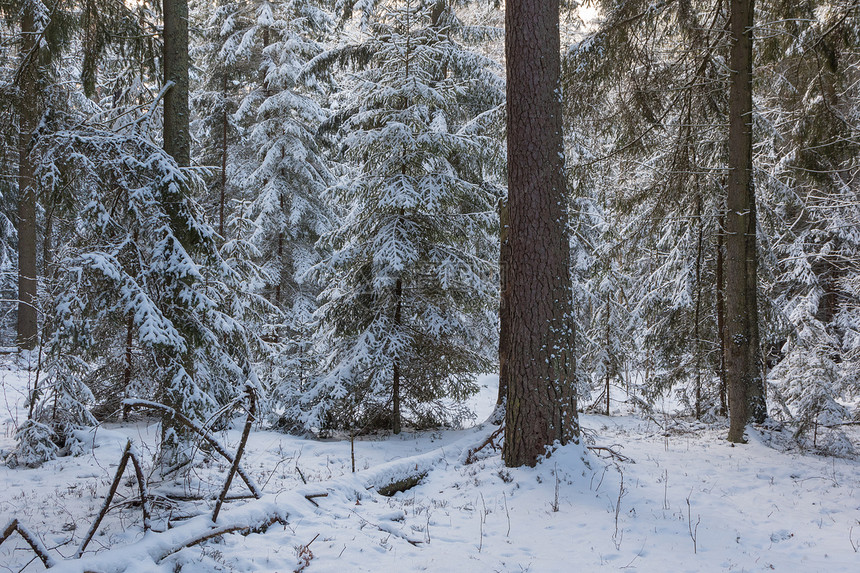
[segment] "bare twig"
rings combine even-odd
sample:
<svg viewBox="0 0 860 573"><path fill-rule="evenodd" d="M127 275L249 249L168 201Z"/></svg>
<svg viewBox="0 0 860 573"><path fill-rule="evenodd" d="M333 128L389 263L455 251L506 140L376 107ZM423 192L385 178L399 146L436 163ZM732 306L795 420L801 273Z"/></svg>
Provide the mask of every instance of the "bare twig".
<svg viewBox="0 0 860 573"><path fill-rule="evenodd" d="M663 482L664 484L664 493L663 510L670 510L670 505L668 501L668 470L664 470Z"/></svg>
<svg viewBox="0 0 860 573"><path fill-rule="evenodd" d="M690 494L686 497L686 502L688 509L688 526L689 534L693 542L694 550L694 554L698 553L697 552L697 530L699 525L701 521L701 516L697 516L697 521L695 525L692 524L691 515L691 504L690 500L692 493L692 488Z"/></svg>
<svg viewBox="0 0 860 573"><path fill-rule="evenodd" d="M296 470L300 477L303 483L303 484L307 485L307 481L303 473L299 467L297 462L295 466Z"/></svg>
<svg viewBox="0 0 860 573"><path fill-rule="evenodd" d="M609 447L603 446L587 446L589 450L596 452L606 452L610 458L616 459L618 461L626 463L635 463L632 459L628 457L623 455Z"/></svg>
<svg viewBox="0 0 860 573"><path fill-rule="evenodd" d="M147 482L143 474L141 463L134 448L131 448L131 442L129 441L127 446L128 456L132 462L139 488L143 517L143 523L144 531L148 531L151 527L150 517L151 513L149 503L149 496L147 486Z"/></svg>
<svg viewBox="0 0 860 573"><path fill-rule="evenodd" d="M509 537L511 524L510 515L505 493L503 490L503 497L505 508L507 520L507 526L506 537Z"/></svg>
<svg viewBox="0 0 860 573"><path fill-rule="evenodd" d="M615 506L615 531L612 538L617 550L620 550L621 543L623 538L623 529L619 530L619 519L622 497L627 493L624 487L624 478L623 473L618 467L620 475L620 480L618 496Z"/></svg>

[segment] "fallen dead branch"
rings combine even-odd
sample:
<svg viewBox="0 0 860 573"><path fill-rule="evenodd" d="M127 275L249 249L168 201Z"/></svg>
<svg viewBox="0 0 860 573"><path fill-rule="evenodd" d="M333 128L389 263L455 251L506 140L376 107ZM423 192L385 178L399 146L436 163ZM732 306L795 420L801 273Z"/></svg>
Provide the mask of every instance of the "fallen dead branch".
<svg viewBox="0 0 860 573"><path fill-rule="evenodd" d="M114 478L99 514L84 537L78 549L75 554L75 558L79 558L84 552L87 546L91 541L108 510L117 490L129 460L132 462L139 488L143 518L144 531L148 531L150 527L150 514L148 496L146 484L138 457L133 449L131 440L128 440Z"/></svg>
<svg viewBox="0 0 860 573"><path fill-rule="evenodd" d="M123 404L131 408L137 407L154 409L163 411L185 426L192 430L212 446L212 448L233 465L235 457L215 438L200 425L169 406L155 402L137 399L128 399L123 401ZM262 497L262 492L241 465L238 465L235 471L243 480L251 493L258 499Z"/></svg>
<svg viewBox="0 0 860 573"><path fill-rule="evenodd" d="M500 448L494 441L503 434L505 428L504 424L486 438L483 442L473 449L469 449L464 464L470 465L478 460L476 454L488 446L492 447L495 452Z"/></svg>
<svg viewBox="0 0 860 573"><path fill-rule="evenodd" d="M249 406L248 407L248 413L241 438L235 456L221 492L216 503L212 516L213 523L217 522L218 515L225 500L234 476L239 468L240 461L245 449L246 444L250 434L251 429L256 417L256 393L252 387L248 384L247 389Z"/></svg>
<svg viewBox="0 0 860 573"><path fill-rule="evenodd" d="M387 523L374 523L351 508L350 511L364 524L369 525L384 533L401 539L416 547L423 545L426 541L413 539L398 530L394 527Z"/></svg>
<svg viewBox="0 0 860 573"><path fill-rule="evenodd" d="M52 558L44 544L23 525L16 519L11 520L4 529L0 541L0 545L13 534L16 530L21 536L30 546L34 552L41 560L46 568L51 568L56 564L55 560Z"/></svg>
<svg viewBox="0 0 860 573"><path fill-rule="evenodd" d="M308 494L304 495L305 499L306 499L315 506L319 508L319 504L315 501L314 500L315 498L326 497L330 494L327 493L321 493L317 494Z"/></svg>
<svg viewBox="0 0 860 573"><path fill-rule="evenodd" d="M406 491L417 485L427 476L427 472L420 472L405 478L380 487L376 488L377 493L386 497L391 497L397 493Z"/></svg>

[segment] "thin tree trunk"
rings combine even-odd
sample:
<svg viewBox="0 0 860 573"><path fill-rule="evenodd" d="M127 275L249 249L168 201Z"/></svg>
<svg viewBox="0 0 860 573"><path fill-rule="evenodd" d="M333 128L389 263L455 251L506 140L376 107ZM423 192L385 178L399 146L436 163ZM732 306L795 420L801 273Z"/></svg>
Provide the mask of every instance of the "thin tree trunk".
<svg viewBox="0 0 860 573"><path fill-rule="evenodd" d="M164 83L173 82L173 86L166 93L164 99L163 142L164 149L176 162L180 167L190 167L189 96L188 13L188 0L162 0L164 24L163 41ZM181 462L180 456L185 455L179 449L190 440L192 435L187 428L177 421L176 417L165 413L162 417L162 463L166 465ZM166 405L181 411L179 403L180 398L168 389L169 379L163 381L162 394ZM193 350L189 347L182 357L177 357L189 377L194 377Z"/></svg>
<svg viewBox="0 0 860 573"><path fill-rule="evenodd" d="M18 107L19 121L18 145L19 161L18 186L18 216L17 220L18 242L18 297L17 342L21 349L34 349L38 338L38 319L36 310L38 281L37 276L37 241L35 164L31 152L34 132L39 122L39 87L38 50L34 15L31 3L26 3L22 18L22 34L21 53L23 58L20 76L20 98Z"/></svg>
<svg viewBox="0 0 860 573"><path fill-rule="evenodd" d="M282 285L284 282L285 269L284 254L284 235L282 232L278 234L277 249L277 258L279 267L278 278L278 282L275 286L275 305L279 308L281 308L282 296Z"/></svg>
<svg viewBox="0 0 860 573"><path fill-rule="evenodd" d="M719 383L720 415L727 416L726 359L727 348L726 343L725 308L724 269L724 259L725 215L721 213L717 238L716 269L716 297L717 331L719 351Z"/></svg>
<svg viewBox="0 0 860 573"><path fill-rule="evenodd" d="M128 315L126 327L125 356L125 361L123 375L123 383L122 387L125 398L130 398L129 393L129 388L131 383L132 375L134 318L132 314ZM127 405L123 405L122 412L122 419L127 422L130 409Z"/></svg>
<svg viewBox="0 0 860 573"><path fill-rule="evenodd" d="M221 161L221 174L219 204L219 235L225 239L224 229L225 209L225 204L227 180L228 138L227 86L228 78L225 72L223 80L222 96L223 100L222 121Z"/></svg>
<svg viewBox="0 0 860 573"><path fill-rule="evenodd" d="M499 260L500 294L499 320L500 324L498 353L499 361L499 384L497 402L497 406L502 406L505 402L507 396L508 364L510 352L510 282L508 276L510 261L509 227L510 222L507 198L503 198L499 204L500 230L500 256Z"/></svg>
<svg viewBox="0 0 860 573"><path fill-rule="evenodd" d="M506 380L507 389L506 434L503 450L504 462L509 466L534 465L549 445L577 440L579 433L575 390L569 252L567 202L564 168L559 75L560 65L559 0L508 0L506 7L507 115L511 263L508 272L510 288L510 352Z"/></svg>
<svg viewBox="0 0 860 573"><path fill-rule="evenodd" d="M164 150L175 159L178 165L185 167L190 166L189 99L188 13L187 0L163 0L164 35L163 40L164 81L175 83L165 95L164 100Z"/></svg>
<svg viewBox="0 0 860 573"><path fill-rule="evenodd" d="M392 430L395 435L401 433L401 411L400 396L401 392L400 381L400 359L396 356L394 360L393 371L392 402ZM398 330L401 326L402 302L402 279L397 279L395 287L395 303L394 328Z"/></svg>
<svg viewBox="0 0 860 573"><path fill-rule="evenodd" d="M730 66L732 77L729 99L729 172L727 187L726 245L727 383L730 417L729 442L744 442L743 431L751 415L756 419L763 418L762 412L764 408L758 335L757 290L756 217L752 170L752 91L753 21L754 8L752 0L731 0L729 25L732 41Z"/></svg>
<svg viewBox="0 0 860 573"><path fill-rule="evenodd" d="M701 270L703 253L703 228L701 212L702 210L702 199L700 194L697 199L696 209L696 217L698 228L696 265L695 269L696 291L696 300L694 318L694 338L696 346L696 355L695 362L696 366L695 405L695 413L696 419L700 419L702 414L702 373L701 369L702 355L702 345L700 329L700 323L702 300Z"/></svg>
<svg viewBox="0 0 860 573"><path fill-rule="evenodd" d="M610 382L611 378L610 373L610 362L612 358L609 354L611 327L610 323L611 309L611 303L610 296L608 293L606 300L605 330L604 334L608 360L605 366L605 371L604 375L605 379L605 414L608 418L610 415Z"/></svg>

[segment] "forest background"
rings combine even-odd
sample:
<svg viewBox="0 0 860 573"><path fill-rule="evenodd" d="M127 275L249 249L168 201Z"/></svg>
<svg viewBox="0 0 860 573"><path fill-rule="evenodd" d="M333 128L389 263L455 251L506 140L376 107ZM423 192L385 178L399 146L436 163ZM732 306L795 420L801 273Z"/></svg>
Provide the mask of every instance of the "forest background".
<svg viewBox="0 0 860 573"><path fill-rule="evenodd" d="M401 1L163 2L5 0L1 47L0 266L5 308L3 332L37 371L8 464L34 465L80 448L75 431L103 420L128 419L140 399L154 399L199 422L222 426L252 394L267 427L319 436L462 425L469 414L462 401L477 390L477 375L498 368L499 286L504 274L506 177L503 7L491 2L405 0ZM581 407L610 414L614 386L646 411L670 391L695 418L711 422L728 415L727 360L734 339L728 335L726 296L727 199L731 77L728 3L679 0L655 3L631 0L562 5L562 78L576 385ZM857 5L849 2L756 2L752 95L754 274L755 363L773 424L788 423L801 446L845 456L855 451L842 428L856 422L860 336L860 206L857 193L858 63ZM189 431L166 416L162 432L165 459L181 460ZM189 22L188 49L175 52L174 12ZM173 100L185 92L187 108Z"/></svg>

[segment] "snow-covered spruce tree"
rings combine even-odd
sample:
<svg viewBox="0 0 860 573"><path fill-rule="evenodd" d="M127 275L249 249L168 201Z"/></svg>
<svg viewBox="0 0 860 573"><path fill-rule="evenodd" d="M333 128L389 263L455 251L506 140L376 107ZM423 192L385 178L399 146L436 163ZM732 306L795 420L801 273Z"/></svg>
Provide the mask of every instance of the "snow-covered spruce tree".
<svg viewBox="0 0 860 573"><path fill-rule="evenodd" d="M319 261L315 245L321 235L330 229L333 213L321 195L334 181L316 139L316 131L327 115L315 98L325 96L313 76L300 74L308 62L323 51L321 41L334 24L328 14L319 7L320 2L298 1L277 2L253 1L226 4L215 12L209 26L217 29L218 39L198 52L218 50L207 59L220 90L234 82L239 86L235 101L216 91L217 86L198 97L201 133L211 133L214 126L223 131L214 138L222 148L214 152L222 167L220 185L229 187L234 207L222 215L226 221L223 254L232 264L246 264L240 259L247 258L260 267L256 282L248 288L268 299L269 307L259 326L268 344L261 366L277 404L294 404L305 386L311 367L310 344L312 319L320 289L307 274L308 269ZM226 137L225 126L237 136ZM213 101L216 105L215 114L208 113Z"/></svg>
<svg viewBox="0 0 860 573"><path fill-rule="evenodd" d="M858 291L852 287L860 274L860 208L856 178L860 169L856 139L860 105L860 92L854 81L860 61L856 54L860 40L857 17L849 6L830 2L762 4L767 20L775 23L759 49L761 132L758 175L762 192L763 224L773 238L772 257L775 271L766 286L782 311L783 338L772 358L779 361L769 380L789 406L789 415L797 424L799 434L812 431L814 443L818 424L833 425L851 416L845 405L858 395Z"/></svg>
<svg viewBox="0 0 860 573"><path fill-rule="evenodd" d="M316 346L323 356L321 373L305 394L296 414L311 428L387 426L399 433L404 419L417 425L456 422L463 412L457 405L444 402L443 398L461 399L475 391L474 376L489 367L494 326L490 310L496 308L496 203L499 189L485 183L484 170L497 143L478 131L482 113L503 102L502 84L493 63L454 40L464 29L444 2L388 2L367 20L365 40L341 46L319 57L311 67L317 69L339 63L355 71L346 79L338 113L343 151L353 170L328 192L344 211L341 225L324 236L321 243L332 252L314 270L327 286L322 294Z"/></svg>
<svg viewBox="0 0 860 573"><path fill-rule="evenodd" d="M575 132L568 142L573 160L571 173L578 198L593 200L602 219L612 221L608 234L597 233L590 247L594 262L589 280L596 298L593 309L603 315L585 319L590 354L600 356L614 333L607 334L607 288L612 291L620 323L611 326L635 335L635 354L621 358L632 361L635 371L644 372L647 393L678 389L696 414L702 414L717 402L720 353L716 295L719 223L724 200L722 167L725 163L725 70L724 13L712 4L697 2L658 4L609 0L600 4L604 16L595 30L570 48L564 62L565 93L576 94L566 99L566 111ZM601 374L605 360L591 361ZM615 342L608 347L623 350ZM623 268L628 278L617 274Z"/></svg>
<svg viewBox="0 0 860 573"><path fill-rule="evenodd" d="M40 183L55 194L58 215L74 222L54 263L56 281L51 288L46 336L46 379L42 384L39 420L68 435L73 426L86 420L80 416L71 422L57 417L71 411L65 405L75 401L85 408L94 405L87 384L99 382L109 389L102 396L118 407L117 398L153 399L168 404L202 424L219 408L236 404L246 385L259 386L250 359L250 335L236 317L246 307L238 290L242 279L219 257L214 231L204 220L192 197L199 180L193 173L182 169L142 131L150 114L126 121L126 127L114 131L81 126L79 117L57 118L49 134L42 138L43 154ZM184 457L187 437L168 430L162 438L165 461Z"/></svg>
<svg viewBox="0 0 860 573"><path fill-rule="evenodd" d="M224 225L231 214L230 203L234 199L242 176L239 172L245 163L243 155L243 140L235 113L249 90L257 84L260 54L258 29L260 23L271 19L271 4L267 2L220 0L214 3L198 2L192 14L202 31L196 38L192 52L199 69L192 94L194 113L192 128L196 144L194 150L196 163L214 168L205 178L212 192L203 203L223 240L231 237Z"/></svg>

